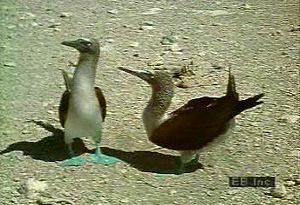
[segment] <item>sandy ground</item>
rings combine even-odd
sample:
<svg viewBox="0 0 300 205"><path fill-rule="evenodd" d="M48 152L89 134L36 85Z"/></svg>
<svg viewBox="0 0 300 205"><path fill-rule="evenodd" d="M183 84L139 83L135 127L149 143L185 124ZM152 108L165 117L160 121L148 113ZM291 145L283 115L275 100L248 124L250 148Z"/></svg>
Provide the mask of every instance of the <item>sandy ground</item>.
<svg viewBox="0 0 300 205"><path fill-rule="evenodd" d="M0 62L0 205L23 204L67 204L90 205L123 204L137 205L206 204L300 204L300 189L299 160L300 156L299 123L299 4L298 0L254 1L249 0L245 6L238 0L210 1L169 0L159 1L122 1L70 0L58 1L30 0L16 1L0 0L1 23ZM141 120L141 113L150 94L150 89L145 83L116 69L119 66L144 69L158 68L177 69L189 64L195 74L186 80L203 86L186 89L177 89L171 110L181 106L190 99L203 96L222 96L225 90L228 72L224 67L230 64L236 79L237 89L242 99L261 92L265 93L264 104L241 114L236 118L237 126L227 140L202 152L200 158L203 167L178 176L160 174L171 173L178 153L156 147L148 141ZM69 67L70 62L76 63L78 52L60 45L60 41L90 36L98 38L101 43L101 57L98 67L96 82L103 90L108 102L108 111L102 144L106 153L119 158L123 161L113 166L102 166L89 163L81 167L60 167L59 163L67 157L57 111L59 100L64 88L60 69ZM273 191L269 188L233 188L228 185L229 176L275 176L278 187ZM76 141L77 151L85 157L94 147L90 138ZM88 149L82 149L83 142Z"/></svg>

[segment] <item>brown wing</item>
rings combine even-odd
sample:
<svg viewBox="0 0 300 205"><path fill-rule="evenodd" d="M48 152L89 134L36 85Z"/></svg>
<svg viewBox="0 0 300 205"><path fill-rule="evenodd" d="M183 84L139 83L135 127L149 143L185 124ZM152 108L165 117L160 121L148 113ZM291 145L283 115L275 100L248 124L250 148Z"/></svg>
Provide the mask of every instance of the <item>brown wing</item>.
<svg viewBox="0 0 300 205"><path fill-rule="evenodd" d="M171 117L157 128L154 131L150 138L152 142L162 147L175 150L196 150L201 148L221 134L224 133L228 126L228 122L232 115L231 114L235 103L226 97L218 98L203 97L191 100L188 103L177 110L171 113Z"/></svg>
<svg viewBox="0 0 300 205"><path fill-rule="evenodd" d="M105 98L100 88L99 87L95 87L96 96L97 96L100 106L102 116L102 120L104 121L106 116L106 107L107 107Z"/></svg>
<svg viewBox="0 0 300 205"><path fill-rule="evenodd" d="M62 95L60 102L59 109L59 119L62 126L63 128L67 117L69 104L70 94L71 94L67 89ZM100 88L99 87L95 87L96 96L97 96L101 111L102 117L103 122L106 116L106 101L104 96Z"/></svg>
<svg viewBox="0 0 300 205"><path fill-rule="evenodd" d="M59 109L59 120L62 127L64 127L65 122L67 118L68 109L69 103L70 93L67 89L62 95L60 102Z"/></svg>

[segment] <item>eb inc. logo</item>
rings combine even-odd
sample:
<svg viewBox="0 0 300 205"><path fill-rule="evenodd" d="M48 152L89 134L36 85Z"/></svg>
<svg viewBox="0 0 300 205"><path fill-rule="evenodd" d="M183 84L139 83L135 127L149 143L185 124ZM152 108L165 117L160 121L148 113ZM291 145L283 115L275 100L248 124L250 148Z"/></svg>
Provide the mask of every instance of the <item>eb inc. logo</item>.
<svg viewBox="0 0 300 205"><path fill-rule="evenodd" d="M275 177L229 177L229 186L232 187L275 187Z"/></svg>

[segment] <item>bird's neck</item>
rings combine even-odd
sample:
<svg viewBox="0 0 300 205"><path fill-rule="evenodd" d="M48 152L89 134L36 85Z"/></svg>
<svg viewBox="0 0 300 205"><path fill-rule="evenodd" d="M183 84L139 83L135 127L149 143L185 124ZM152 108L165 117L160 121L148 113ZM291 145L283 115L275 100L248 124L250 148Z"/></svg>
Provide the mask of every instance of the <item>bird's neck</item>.
<svg viewBox="0 0 300 205"><path fill-rule="evenodd" d="M84 54L80 54L80 56L77 67L75 69L73 82L73 86L72 90L75 92L85 91L85 92L89 90L94 90L94 86L95 80L96 70L98 59L99 56L97 55Z"/></svg>
<svg viewBox="0 0 300 205"><path fill-rule="evenodd" d="M154 129L156 129L160 124L166 120L166 112L169 107L170 106L174 91L173 84L168 84L170 85L162 85L158 86L156 85L152 85L152 95L143 113L143 121L148 137L150 137Z"/></svg>

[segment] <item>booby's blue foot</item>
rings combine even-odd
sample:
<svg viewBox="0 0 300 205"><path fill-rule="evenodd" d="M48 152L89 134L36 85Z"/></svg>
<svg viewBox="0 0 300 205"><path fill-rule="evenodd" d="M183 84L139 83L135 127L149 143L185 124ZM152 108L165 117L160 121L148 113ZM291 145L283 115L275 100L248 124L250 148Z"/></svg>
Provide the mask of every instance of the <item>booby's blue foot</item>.
<svg viewBox="0 0 300 205"><path fill-rule="evenodd" d="M60 165L61 166L81 166L85 164L86 162L86 160L78 156L77 157L73 157L69 159L63 161Z"/></svg>
<svg viewBox="0 0 300 205"><path fill-rule="evenodd" d="M94 153L96 154L91 154L91 158L93 163L97 164L110 165L114 164L120 161L120 160L114 157L108 156L101 153L100 154L98 153Z"/></svg>
<svg viewBox="0 0 300 205"><path fill-rule="evenodd" d="M87 161L79 156L76 156L72 148L72 143L68 143L70 144L66 144L68 145L68 149L70 158L66 160L65 160L59 165L62 166L81 166L85 164L86 162Z"/></svg>
<svg viewBox="0 0 300 205"><path fill-rule="evenodd" d="M120 160L114 157L106 155L102 153L98 144L96 144L96 150L94 154L91 154L91 158L93 163L97 164L110 165L114 164L120 161Z"/></svg>

